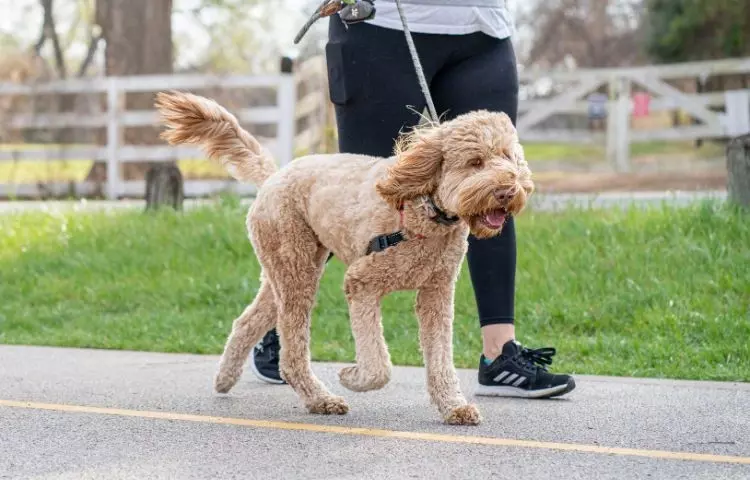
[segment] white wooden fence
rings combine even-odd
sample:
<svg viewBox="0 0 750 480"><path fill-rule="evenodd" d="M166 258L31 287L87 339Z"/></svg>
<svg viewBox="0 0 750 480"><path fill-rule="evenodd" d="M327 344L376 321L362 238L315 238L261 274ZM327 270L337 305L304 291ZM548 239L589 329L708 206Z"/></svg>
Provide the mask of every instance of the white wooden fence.
<svg viewBox="0 0 750 480"><path fill-rule="evenodd" d="M518 126L521 139L526 142L606 143L607 158L616 169L630 171L630 147L632 143L654 140L667 141L730 137L750 132L750 91L747 87L709 93L691 92L674 86L680 81L685 85L717 75L750 75L750 57L717 61L628 68L581 70L566 72L521 72L521 80L524 90L534 92L534 96L520 101ZM106 197L143 197L145 190L144 181L123 181L120 176L120 165L130 162L165 161L189 157L202 158L198 149L184 147L127 145L123 143L123 128L156 125L157 118L155 110L129 111L122 108L123 95L132 92L153 92L171 89L188 90L242 88L274 88L277 100L273 106L232 109L241 122L249 124L277 124L277 132L275 138L261 139L283 165L290 162L296 151L314 151L321 146L331 125L324 58L316 57L296 66L291 74L287 70L275 75L243 76L178 75L119 77L72 80L29 85L0 83L0 98L16 95L32 97L42 94L97 92L106 94L107 105L105 113L86 115L75 113L12 116L9 123L13 129L32 128L55 129L72 127L91 128L106 128L107 140L104 146L67 146L63 148L7 151L0 151L0 162L39 159L53 161L85 158L107 162ZM649 106L649 112L683 111L695 118L698 123L653 129L633 129L633 94L638 88L652 96ZM602 133L584 128L559 128L553 120L557 116L586 120L589 104L585 97L598 89L606 92L606 128ZM253 193L254 187L227 180L185 180L185 196L204 196L220 191L231 191L243 194ZM43 184L0 185L0 196L37 197L45 193L51 196L67 194L71 188L70 183L47 183ZM75 195L89 195L102 188L92 181L73 185ZM308 119L308 128L298 132L296 127L300 119ZM298 96L301 84L307 92ZM546 85L548 91L539 95Z"/></svg>
<svg viewBox="0 0 750 480"><path fill-rule="evenodd" d="M315 57L295 66L291 72L283 67L279 74L252 76L237 75L215 76L198 74L115 77L70 80L28 85L0 83L0 97L13 95L31 97L48 94L106 93L106 112L99 114L83 115L76 113L15 115L8 120L9 128L16 130L27 128L55 129L68 128L106 128L106 146L62 146L0 151L0 162L27 160L62 161L76 159L83 159L106 162L107 177L105 192L107 198L142 197L145 192L145 181L124 181L121 177L121 165L130 162L149 162L172 161L178 158L203 158L200 150L193 147L173 147L166 144L143 146L123 144L123 132L126 127L158 126L158 116L155 110L125 110L123 101L126 93L153 92L168 90L237 89L270 88L276 90L276 102L271 106L231 109L242 124L276 124L276 137L259 139L282 165L289 163L297 151L314 151L318 149L325 134L327 91L324 87L325 67L323 58ZM33 184L0 185L0 197L30 197L66 195L71 189L70 183ZM253 193L254 186L240 184L233 180L197 180L185 179L185 196L202 196L221 191L232 191L242 194ZM74 185L75 195L88 195L101 190L101 186L91 182L80 182ZM296 126L301 119L307 119L308 127L298 133ZM302 98L298 98L298 88L304 84L308 91ZM281 64L291 65L288 61Z"/></svg>
<svg viewBox="0 0 750 480"><path fill-rule="evenodd" d="M697 78L704 82L711 77L731 75L741 76L750 74L750 57L744 58L629 68L593 69L582 69L566 72L522 72L521 83L531 92L547 87L550 92L542 98L520 101L518 122L519 136L525 142L546 141L577 143L606 143L607 159L618 171L631 170L630 149L631 143L658 140L669 141L720 138L727 138L750 132L750 90L744 80L738 88L709 93L685 92L674 86L675 81L694 85ZM606 112L606 130L602 134L585 128L576 129L543 127L539 125L555 115L575 115L585 118L589 107L585 97L599 88L607 91ZM637 88L650 97L648 108L649 113L681 110L699 121L695 124L657 129L634 130L632 126L634 109L633 94Z"/></svg>

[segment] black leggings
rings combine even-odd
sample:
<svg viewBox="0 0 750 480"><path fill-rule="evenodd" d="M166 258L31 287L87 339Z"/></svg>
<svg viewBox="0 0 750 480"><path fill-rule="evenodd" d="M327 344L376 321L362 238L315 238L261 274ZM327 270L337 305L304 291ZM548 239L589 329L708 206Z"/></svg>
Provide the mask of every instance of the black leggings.
<svg viewBox="0 0 750 480"><path fill-rule="evenodd" d="M335 14L329 22L329 40L326 47L331 101L335 104L340 151L386 157L393 154L394 141L401 130L406 130L418 123L419 118L411 109L422 112L425 104L403 32L362 23L345 27ZM497 39L481 33L462 35L443 35L412 33L438 114L446 120L476 109L504 111L516 122L518 93L518 80L515 54L510 39ZM509 217L501 234L493 239L479 240L470 235L467 257L481 326L514 322L516 251L514 221Z"/></svg>

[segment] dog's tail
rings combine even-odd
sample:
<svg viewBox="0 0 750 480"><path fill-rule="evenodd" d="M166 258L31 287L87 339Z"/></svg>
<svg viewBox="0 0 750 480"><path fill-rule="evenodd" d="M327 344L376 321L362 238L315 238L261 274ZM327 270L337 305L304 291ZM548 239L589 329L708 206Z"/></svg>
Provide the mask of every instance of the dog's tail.
<svg viewBox="0 0 750 480"><path fill-rule="evenodd" d="M268 177L277 171L277 165L271 156L264 151L260 143L240 125L236 117L216 102L207 98L188 93L172 91L157 93L155 105L167 129L159 135L171 145L184 144L199 145L209 158L222 164L229 174L237 180L249 182L260 187Z"/></svg>

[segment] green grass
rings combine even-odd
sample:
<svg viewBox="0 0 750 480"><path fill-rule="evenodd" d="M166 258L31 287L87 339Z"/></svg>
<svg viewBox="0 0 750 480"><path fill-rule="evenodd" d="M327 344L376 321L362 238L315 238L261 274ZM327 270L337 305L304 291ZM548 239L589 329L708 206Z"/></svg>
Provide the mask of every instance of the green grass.
<svg viewBox="0 0 750 480"><path fill-rule="evenodd" d="M747 214L711 203L680 210L661 208L642 211L543 213L526 212L518 219L519 257L517 283L517 326L519 339L530 346L555 346L559 350L553 368L576 373L750 381L750 219ZM177 214L167 211L149 215L138 212L53 214L38 212L0 216L0 343L50 345L219 354L233 319L257 293L259 270L244 229L245 210L230 199L220 204ZM342 288L343 267L336 259L328 265L313 318L313 355L316 360L353 361L353 346ZM389 295L383 305L386 337L396 364L421 365L411 292ZM481 344L469 274L464 268L456 293L455 353L457 366L475 367Z"/></svg>
<svg viewBox="0 0 750 480"><path fill-rule="evenodd" d="M0 162L0 183L17 184L57 181L83 181L94 162L89 159L77 159L49 162L40 159L11 162ZM526 157L533 162L564 161L586 163L600 163L606 161L605 145L583 145L560 143L524 143ZM680 155L686 158L723 156L722 147L708 142L700 149L696 150L691 142L645 142L632 144L632 154L634 158L647 156L670 155ZM203 159L184 158L178 160L178 164L186 178L229 177L222 168ZM43 148L43 145L25 144L0 144L0 152L7 152ZM54 145L47 146L54 152Z"/></svg>

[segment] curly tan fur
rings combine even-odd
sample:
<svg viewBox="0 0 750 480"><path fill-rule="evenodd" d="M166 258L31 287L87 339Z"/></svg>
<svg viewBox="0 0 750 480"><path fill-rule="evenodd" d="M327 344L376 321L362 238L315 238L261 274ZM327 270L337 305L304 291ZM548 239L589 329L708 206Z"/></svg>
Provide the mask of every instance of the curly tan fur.
<svg viewBox="0 0 750 480"><path fill-rule="evenodd" d="M395 151L397 162L389 169L389 175L377 182L376 187L378 192L393 208L397 208L406 201L430 193L436 188L441 164L434 160L442 155L441 142L441 131L432 124L415 129L397 140Z"/></svg>
<svg viewBox="0 0 750 480"><path fill-rule="evenodd" d="M212 158L241 173L237 177L263 185L248 212L247 225L250 239L263 270L261 289L252 304L235 320L215 378L215 390L227 393L237 382L251 348L271 326L277 326L281 344L280 371L311 413L344 414L349 410L344 399L331 393L312 371L310 361L310 316L327 256L332 252L347 265L344 284L356 350L356 365L340 370L339 381L351 391L366 391L382 388L390 381L392 365L383 334L380 306L383 296L398 290L417 290L415 310L419 321L419 341L425 360L429 396L447 424L478 425L480 412L463 397L453 363L452 338L455 283L466 251L468 232L484 238L499 234L506 214L518 214L535 188L514 128L507 115L478 110L438 125L425 125L399 139L394 157L380 158L349 154L302 156L278 172L250 135L241 128L233 116L210 99L179 93L162 93L157 105L170 129L164 136L172 143L198 143ZM371 238L399 230L403 232L407 240L384 251L366 254ZM425 206L426 195L449 215L457 215L461 221L445 226L433 220L434 210Z"/></svg>
<svg viewBox="0 0 750 480"><path fill-rule="evenodd" d="M215 102L193 94L173 91L168 93L157 93L155 105L161 114L161 119L167 128L160 136L170 144L189 144L200 145L209 158L220 162L235 179L250 182L259 186L278 169L275 162L263 149L259 142L241 127L236 117Z"/></svg>

